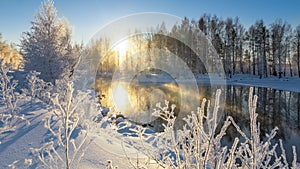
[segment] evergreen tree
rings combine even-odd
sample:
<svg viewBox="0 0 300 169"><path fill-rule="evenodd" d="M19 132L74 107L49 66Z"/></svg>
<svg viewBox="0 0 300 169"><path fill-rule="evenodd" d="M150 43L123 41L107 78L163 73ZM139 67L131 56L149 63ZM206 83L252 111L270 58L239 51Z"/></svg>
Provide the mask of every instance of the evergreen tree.
<svg viewBox="0 0 300 169"><path fill-rule="evenodd" d="M25 66L25 70L30 71L36 70L41 73L40 79L41 78L45 81L54 83L56 79L59 79L65 76L70 76L71 71L74 66L76 60L74 55L73 48L71 44L71 31L66 20L57 18L57 11L52 0L47 1L42 3L41 7L38 13L36 14L35 21L33 21L30 31L24 33L21 42L21 47L26 62Z"/></svg>

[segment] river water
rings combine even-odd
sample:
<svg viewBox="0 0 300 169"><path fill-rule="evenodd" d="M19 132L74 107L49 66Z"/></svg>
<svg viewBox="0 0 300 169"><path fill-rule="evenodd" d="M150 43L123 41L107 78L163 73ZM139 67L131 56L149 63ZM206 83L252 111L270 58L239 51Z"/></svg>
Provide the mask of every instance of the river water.
<svg viewBox="0 0 300 169"><path fill-rule="evenodd" d="M179 117L184 117L192 110L196 109L181 104L182 100L180 99L182 91L176 81L162 82L155 82L148 81L147 83L141 82L120 82L114 85L108 78L98 78L95 87L97 92L101 93L101 102L103 106L109 107L115 111L123 114L133 121L139 124L153 124L155 131L161 131L163 120L153 117L152 112L156 107L156 103L168 100L172 104L178 105L175 109L175 115ZM300 161L300 93L277 90L269 88L254 87L254 92L258 97L258 101L257 110L261 133L262 138L276 126L280 128L274 141L277 142L282 138L286 152L288 161L292 161L292 145L297 145L298 161ZM249 126L250 120L248 110L248 101L249 87L228 85L223 90L224 106L220 116L221 121L226 119L227 116L231 115L243 131L249 131ZM211 86L198 85L199 93L194 94L190 94L190 98L198 101L199 105L203 98L212 99L213 90ZM232 127L228 130L227 134L222 140L222 144L229 145L233 142L235 137L240 137L239 133ZM179 118L175 127L179 128L185 123Z"/></svg>

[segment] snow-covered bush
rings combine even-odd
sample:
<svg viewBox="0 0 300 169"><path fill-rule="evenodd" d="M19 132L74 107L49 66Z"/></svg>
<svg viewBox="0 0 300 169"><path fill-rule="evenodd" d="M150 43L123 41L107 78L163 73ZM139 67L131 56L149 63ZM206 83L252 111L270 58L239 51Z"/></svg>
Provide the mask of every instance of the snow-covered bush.
<svg viewBox="0 0 300 169"><path fill-rule="evenodd" d="M13 80L13 77L8 75L7 73L9 72L10 68L9 66L0 66L0 82L1 98L1 102L5 104L8 109L11 109L11 112L14 112L17 107L16 106L18 99L17 95L20 94L15 91L17 86L18 82L17 80ZM0 65L1 63L3 61L0 61Z"/></svg>
<svg viewBox="0 0 300 169"><path fill-rule="evenodd" d="M31 103L37 98L45 102L45 103L49 103L50 101L50 97L53 87L53 86L50 82L46 82L38 77L40 74L40 72L34 71L30 71L28 75L26 76L27 82L27 87L26 92L31 98Z"/></svg>
<svg viewBox="0 0 300 169"><path fill-rule="evenodd" d="M49 139L44 143L42 147L38 148L31 148L32 153L36 156L45 167L50 168L77 168L82 157L83 157L86 150L88 146L92 141L92 137L88 137L88 133L91 123L90 112L94 112L97 111L94 103L87 92L74 91L73 83L69 81L65 81L63 86L65 86L65 90L60 89L60 93L56 93L52 95L51 100L51 108L52 106L51 114L44 119L44 127L49 130L50 134Z"/></svg>
<svg viewBox="0 0 300 169"><path fill-rule="evenodd" d="M158 104L158 109L152 114L163 119L166 121L163 132L154 134L147 134L146 128L140 127L132 128L131 131L134 131L140 140L139 143L131 139L125 140L132 145L135 145L139 150L152 159L156 161L157 165L163 168L178 168L182 169L205 168L290 168L288 167L297 168L297 158L295 146L293 147L294 159L290 167L287 161L284 148L281 140L278 149L278 143L272 144L271 141L275 136L278 129L273 129L263 140L260 136L260 125L257 119L256 107L257 97L252 95L253 87L250 91L248 104L249 108L250 119L249 133L241 130L232 117L228 116L221 127L218 126L219 124L218 118L219 114L219 103L220 89L216 93L216 98L212 112L209 100L204 99L200 107L197 112L192 112L183 120L186 122L182 129L174 130L174 127L176 118L174 114L175 105L170 106L167 101L164 107ZM232 124L241 136L235 139L231 147L228 147L221 144L221 140L226 135L227 129ZM129 164L135 164L131 162Z"/></svg>
<svg viewBox="0 0 300 169"><path fill-rule="evenodd" d="M8 76L7 73L9 72L10 68L9 66L0 66L0 94L1 98L0 101L0 105L5 105L6 109L5 111L1 111L0 114L0 138L3 136L1 135L10 131L14 131L18 125L23 124L21 123L25 122L29 125L29 121L26 120L25 116L20 114L20 109L18 106L18 102L22 95L16 91L16 87L18 83L18 81L13 79L13 76ZM2 65L1 62L0 60L0 65ZM0 139L0 143L1 145L1 141Z"/></svg>
<svg viewBox="0 0 300 169"><path fill-rule="evenodd" d="M281 154L276 153L277 143L272 145L271 141L275 136L277 132L278 128L276 127L268 134L266 134L266 138L264 142L260 135L260 125L257 119L258 114L256 112L257 97L256 94L253 98L253 88L250 88L248 104L250 117L250 132L247 136L246 132L242 131L239 127L235 122L232 117L229 117L231 122L237 130L239 134L240 134L244 141L238 146L234 152L234 157L231 162L232 164L240 167L255 168L288 168L289 165L286 159L285 151L282 144L282 142L280 139L280 144ZM294 161L292 167L295 168L296 161ZM296 157L296 154L293 155Z"/></svg>

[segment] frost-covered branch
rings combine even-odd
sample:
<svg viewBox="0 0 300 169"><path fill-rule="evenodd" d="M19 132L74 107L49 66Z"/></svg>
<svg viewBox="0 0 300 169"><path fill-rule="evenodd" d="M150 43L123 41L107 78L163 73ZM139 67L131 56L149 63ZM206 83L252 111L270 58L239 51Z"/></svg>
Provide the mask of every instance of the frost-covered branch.
<svg viewBox="0 0 300 169"><path fill-rule="evenodd" d="M135 132L140 141L139 145L135 142L130 143L138 148L151 159L155 160L160 167L165 168L236 168L289 168L289 167L295 168L299 167L297 160L296 148L293 146L294 159L291 166L287 162L284 148L281 139L278 147L278 143L272 143L278 129L276 126L263 140L260 135L260 125L257 119L258 115L256 112L257 96L252 96L253 88L250 88L249 100L248 101L250 120L249 129L250 127L250 133L243 132L231 116L227 117L219 128L219 105L220 89L216 93L216 99L211 113L210 108L210 101L203 99L202 103L197 112L192 112L183 119L186 122L182 129L175 130L174 127L176 119L174 112L175 106L169 106L167 101L163 108L161 104L157 104L158 109L152 114L166 121L163 125L164 131L160 133L147 133L145 128L139 126L130 130ZM240 135L237 139L236 137L230 148L221 144L221 140L226 134L228 127L232 125Z"/></svg>
<svg viewBox="0 0 300 169"><path fill-rule="evenodd" d="M91 107L96 107L92 99L87 92L74 91L73 83L69 81L65 81L64 86L66 87L64 89L60 89L61 93L57 93L52 95L50 101L52 108L52 114L48 117L44 119L44 127L50 131L51 135L51 141L44 144L46 145L50 143L53 145L58 145L54 151L54 146L51 147L51 151L49 153L54 152L50 156L49 154L47 160L43 155L43 153L39 152L43 149L32 149L40 153L34 153L42 163L46 166L53 163L56 166L60 166L64 165L64 168L74 168L78 167L79 163L85 152L88 146L92 141L93 139L88 136L89 125L92 125L90 119L89 114L97 113L97 109L91 109ZM96 112L86 112L88 111L94 111ZM73 135L77 135L78 132L78 136L76 137ZM54 159L59 159L58 161Z"/></svg>
<svg viewBox="0 0 300 169"><path fill-rule="evenodd" d="M28 93L31 98L31 103L33 103L34 99L38 98L39 99L46 103L49 103L50 101L50 97L52 92L53 86L50 82L46 82L38 77L42 73L35 71L30 71L28 75L26 77L28 85L26 92Z"/></svg>
<svg viewBox="0 0 300 169"><path fill-rule="evenodd" d="M9 76L8 73L11 67L7 66L3 66L0 59L0 97L1 95L0 105L3 104L7 107L6 111L0 112L0 138L2 138L2 134L6 133L10 131L14 131L17 127L17 126L26 122L27 125L29 125L29 122L23 114L20 114L20 109L18 104L21 97L23 96L15 90L18 83L18 81L13 79L13 76ZM1 145L1 141L0 139L0 143Z"/></svg>

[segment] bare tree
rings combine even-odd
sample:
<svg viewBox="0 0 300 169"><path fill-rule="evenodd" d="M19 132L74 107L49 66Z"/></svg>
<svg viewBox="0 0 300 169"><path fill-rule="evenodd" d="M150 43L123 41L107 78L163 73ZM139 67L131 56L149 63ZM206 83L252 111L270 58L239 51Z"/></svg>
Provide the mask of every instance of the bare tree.
<svg viewBox="0 0 300 169"><path fill-rule="evenodd" d="M283 60L282 56L284 48L283 42L286 29L287 25L285 22L284 24L282 20L278 20L271 24L271 34L272 46L273 64L272 63L273 71L273 75L276 76L278 75L279 78L281 78L283 74L282 67L282 62ZM278 68L278 70L276 70L276 64Z"/></svg>
<svg viewBox="0 0 300 169"><path fill-rule="evenodd" d="M298 76L300 79L300 25L296 27L295 34L295 45L297 60L296 58L298 72Z"/></svg>

